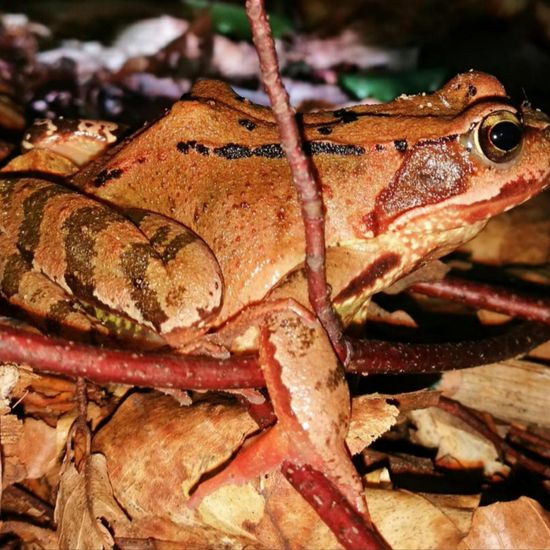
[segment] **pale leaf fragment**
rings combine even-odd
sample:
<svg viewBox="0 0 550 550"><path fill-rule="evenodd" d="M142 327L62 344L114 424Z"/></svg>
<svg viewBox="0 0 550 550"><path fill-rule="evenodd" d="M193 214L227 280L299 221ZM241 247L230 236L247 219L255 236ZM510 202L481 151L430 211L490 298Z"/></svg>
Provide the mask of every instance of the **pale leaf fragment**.
<svg viewBox="0 0 550 550"><path fill-rule="evenodd" d="M346 442L351 454L357 454L387 431L394 425L399 414L399 409L394 405L390 404L384 396L374 395L364 395L352 399L352 415L349 430L346 438Z"/></svg>
<svg viewBox="0 0 550 550"><path fill-rule="evenodd" d="M529 498L523 496L516 500L509 502L499 502L488 506L480 507L475 511L470 531L459 546L460 550L469 550L488 549L495 550L546 549L550 548L550 516L539 503Z"/></svg>
<svg viewBox="0 0 550 550"><path fill-rule="evenodd" d="M436 495L417 493L417 494L402 490L375 489L366 489L365 494L373 521L392 548L407 550L423 550L444 548L448 550L455 549L470 527L472 514L479 501L479 495L446 495L444 499Z"/></svg>
<svg viewBox="0 0 550 550"><path fill-rule="evenodd" d="M7 414L10 410L10 398L12 391L19 379L19 370L17 366L9 363L0 364L0 414Z"/></svg>
<svg viewBox="0 0 550 550"><path fill-rule="evenodd" d="M534 424L544 427L550 427L550 417L548 413L550 406L550 369L543 365L532 362L515 360L511 360L498 363L474 368L448 372L444 373L436 388L448 396L471 408L480 408L498 418L510 422L517 422L527 424Z"/></svg>
<svg viewBox="0 0 550 550"><path fill-rule="evenodd" d="M118 524L124 525L128 523L128 519L114 498L108 475L105 457L97 453L88 457L81 473L77 471L73 464L69 463L61 477L55 512L55 520L58 525L59 546L61 550L67 550L84 548L105 549L113 548L114 540L106 525L112 528Z"/></svg>
<svg viewBox="0 0 550 550"><path fill-rule="evenodd" d="M506 475L509 469L498 460L498 454L493 444L484 438L460 420L448 413L437 408L431 408L412 411L408 415L414 423L417 429L411 437L412 441L424 446L437 449L436 463L440 466L453 469L483 469L484 473L489 476L498 473Z"/></svg>

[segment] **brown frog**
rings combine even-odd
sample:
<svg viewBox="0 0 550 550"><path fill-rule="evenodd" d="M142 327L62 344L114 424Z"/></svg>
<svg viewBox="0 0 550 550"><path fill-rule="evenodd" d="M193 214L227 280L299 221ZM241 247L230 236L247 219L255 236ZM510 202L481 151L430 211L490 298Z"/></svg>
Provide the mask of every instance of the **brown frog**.
<svg viewBox="0 0 550 550"><path fill-rule="evenodd" d="M322 470L360 511L364 509L361 486L343 442L349 423L349 393L340 365L323 330L309 310L303 266L304 238L300 210L271 111L238 97L222 82L200 81L187 98L175 104L165 116L86 164L96 152L74 154L74 140L110 142L111 129L99 123L78 123L81 132L68 137L56 131L55 122L44 123L28 145L39 169L44 155L63 155L61 173L74 173L66 187L41 178L6 175L0 182L0 290L5 298L35 316L79 330L107 331L88 309L93 304L109 319L129 319L157 334L176 349L200 349L205 342L223 343L230 349L257 348L278 423L245 448L224 471L201 485L190 501L194 504L224 483L241 483L278 466L285 458ZM326 214L327 272L335 308L345 325L365 318L369 298L405 274L442 255L474 236L491 217L524 201L547 186L550 175L550 134L548 117L526 105L514 109L496 78L472 71L452 79L444 88L430 95L404 96L384 105L357 107L300 116L305 148L322 188Z"/></svg>

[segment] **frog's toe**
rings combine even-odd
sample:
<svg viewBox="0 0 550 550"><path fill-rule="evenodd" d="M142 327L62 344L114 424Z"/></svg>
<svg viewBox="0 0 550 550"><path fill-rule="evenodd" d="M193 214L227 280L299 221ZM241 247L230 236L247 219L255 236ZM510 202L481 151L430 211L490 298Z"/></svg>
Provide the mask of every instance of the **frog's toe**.
<svg viewBox="0 0 550 550"><path fill-rule="evenodd" d="M192 508L198 507L203 499L225 485L242 485L278 468L284 460L293 459L293 452L287 434L277 425L253 439L243 448L239 452L226 468L213 477L201 483L188 501L188 506Z"/></svg>

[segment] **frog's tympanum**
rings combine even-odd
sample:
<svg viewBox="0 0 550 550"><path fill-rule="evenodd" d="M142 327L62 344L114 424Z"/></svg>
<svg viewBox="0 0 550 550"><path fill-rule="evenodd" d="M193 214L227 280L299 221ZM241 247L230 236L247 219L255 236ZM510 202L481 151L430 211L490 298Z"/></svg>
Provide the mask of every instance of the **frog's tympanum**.
<svg viewBox="0 0 550 550"><path fill-rule="evenodd" d="M0 182L0 283L2 296L51 328L62 326L71 330L113 331L113 319L132 320L175 348L197 350L223 343L232 349L245 344L257 348L278 421L249 445L221 473L202 484L192 498L194 503L224 483L241 483L278 466L283 459L309 464L326 474L360 511L363 507L361 486L344 444L349 418L349 396L342 369L321 326L310 312L302 267L304 259L304 230L297 199L271 110L244 101L221 82L201 81L161 119L86 164L97 149L92 144L83 155L74 144L92 134L101 142L115 141L108 123L74 122L72 139L59 133L55 122L42 123L26 140L30 152L13 162ZM472 72L457 76L435 94L397 98L392 102L300 116L305 148L322 188L326 214L327 270L335 307L344 324L364 320L368 298L415 268L446 253L476 234L490 217L528 199L548 184L550 171L550 119L526 105L518 109L511 105L501 84L491 76ZM25 166L25 156L34 170L55 156L58 172L72 175L63 186L52 177L15 177Z"/></svg>

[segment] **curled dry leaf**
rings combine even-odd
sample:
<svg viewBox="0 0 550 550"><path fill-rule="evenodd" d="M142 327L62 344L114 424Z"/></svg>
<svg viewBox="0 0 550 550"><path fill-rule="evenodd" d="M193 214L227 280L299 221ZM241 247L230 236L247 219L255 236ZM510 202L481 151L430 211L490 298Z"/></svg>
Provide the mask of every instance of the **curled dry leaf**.
<svg viewBox="0 0 550 550"><path fill-rule="evenodd" d="M510 422L518 422L526 424L534 424L544 427L550 427L550 418L547 413L550 407L550 370L543 365L532 362L513 360L495 364L444 373L437 387L446 396L458 401L471 408L477 408L483 403L483 410L498 418Z"/></svg>
<svg viewBox="0 0 550 550"><path fill-rule="evenodd" d="M416 430L411 437L413 441L429 448L437 448L436 465L451 469L483 469L486 475L490 476L496 473L507 474L508 468L498 461L498 452L492 444L457 418L437 408L432 408L410 411L409 416L416 426Z"/></svg>
<svg viewBox="0 0 550 550"><path fill-rule="evenodd" d="M444 548L450 550L456 548L463 537L467 534L470 527L472 515L479 502L479 495L435 495L409 492L401 490L367 489L366 496L372 519L392 548L407 549L421 549Z"/></svg>
<svg viewBox="0 0 550 550"><path fill-rule="evenodd" d="M495 550L544 549L550 548L550 516L538 502L526 497L520 497L519 499L509 502L500 502L484 507L480 507L475 511L470 531L459 545L460 550L487 549Z"/></svg>
<svg viewBox="0 0 550 550"><path fill-rule="evenodd" d="M106 525L115 529L120 525L128 524L128 519L114 498L108 476L105 458L99 454L94 454L88 457L80 474L72 463L68 464L61 477L55 512L55 520L58 526L59 549L66 550L85 548L104 549L113 548L114 540Z"/></svg>

